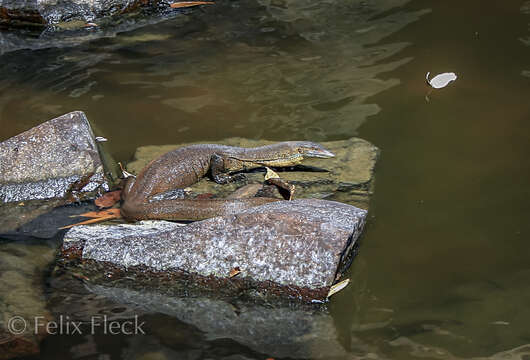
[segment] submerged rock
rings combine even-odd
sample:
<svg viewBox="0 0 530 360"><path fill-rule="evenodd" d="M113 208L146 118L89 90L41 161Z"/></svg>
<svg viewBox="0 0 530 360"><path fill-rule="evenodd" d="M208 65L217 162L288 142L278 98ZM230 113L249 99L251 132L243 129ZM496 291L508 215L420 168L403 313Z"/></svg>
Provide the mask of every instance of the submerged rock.
<svg viewBox="0 0 530 360"><path fill-rule="evenodd" d="M72 112L53 119L0 143L0 203L13 202L41 199L63 199L67 202L75 201L89 197L99 190L108 190L107 180L105 176L103 163L100 157L93 133L84 112Z"/></svg>
<svg viewBox="0 0 530 360"><path fill-rule="evenodd" d="M101 17L125 13L135 9L141 6L149 5L154 6L161 2L168 5L168 1L160 0L62 0L64 1L50 0L22 1L17 0L0 0L0 20L7 22L18 22L44 24L57 24L61 22L70 21L74 19L89 22Z"/></svg>
<svg viewBox="0 0 530 360"><path fill-rule="evenodd" d="M135 305L147 312L154 312L174 317L200 331L211 341L217 339L230 339L259 353L277 358L324 359L345 357L348 353L339 340L339 336L332 316L327 312L300 306L271 306L271 304L259 304L246 301L197 296L189 297L178 297L145 289L141 291L127 288L120 285L113 287L101 285L87 285L88 289L95 294L104 296L116 302ZM140 348L136 351L144 351Z"/></svg>
<svg viewBox="0 0 530 360"><path fill-rule="evenodd" d="M348 349L355 348L357 352L370 353L376 349L360 340L347 329L348 343L344 343L344 333L326 306L291 302L263 301L255 298L249 299L239 293L237 297L224 295L217 291L208 295L193 291L188 287L176 288L172 283L160 283L156 286L141 284L135 276L120 277L101 268L91 268L92 273L85 273L85 281L79 281L79 269L66 269L57 265L50 281L53 291L49 300L50 311L57 317L66 315L73 321L90 324L95 315L98 323L104 315L108 321L130 321L140 323L146 334L128 337L127 346L121 350L122 357L127 359L160 358L152 354L160 354L161 359L264 359L268 357L298 359L340 359L348 357ZM357 295L347 302L354 306L358 299L363 297L365 284L356 272L347 293ZM47 347L65 346L60 337L47 338ZM234 347L244 349L245 356L221 357L226 353L233 353ZM353 307L351 312L341 315L348 317L354 314ZM90 331L88 324L85 331Z"/></svg>
<svg viewBox="0 0 530 360"><path fill-rule="evenodd" d="M379 152L378 148L363 139L357 138L351 138L346 140L322 142L323 146L335 154L335 158L321 159L306 159L300 166L284 169L278 169L278 173L283 179L296 186L295 198L322 198L349 203L362 208L368 209L368 202L374 186L374 171ZM190 187L193 193L211 193L219 197L226 197L246 183L264 183L264 172L246 173L247 181L220 185L206 178ZM179 147L189 145L144 146L137 149L134 160L127 165L127 169L134 173L138 173L153 159L167 152ZM272 141L252 140L240 138L230 138L217 142L224 145L247 147L254 147L273 143Z"/></svg>
<svg viewBox="0 0 530 360"><path fill-rule="evenodd" d="M65 258L73 254L84 260L91 260L123 268L131 272L148 270L157 273L197 275L206 286L209 278L218 285L212 278L246 282L247 290L274 288L274 292L282 296L289 296L307 300L325 298L330 287L346 268L354 245L362 230L366 216L366 211L347 204L317 199L306 199L291 201L281 201L245 210L235 215L213 218L186 225L163 221L146 221L136 224L81 226L72 229L65 235L62 252ZM236 277L228 279L233 268L241 271ZM242 291L241 286L236 291Z"/></svg>
<svg viewBox="0 0 530 360"><path fill-rule="evenodd" d="M175 21L177 36L179 31L178 27L188 22L186 16L178 17L184 10L171 8L169 0L68 0L63 1L49 0L30 1L10 0L0 0L0 54L21 49L36 49L52 47L71 47L94 39L114 37L118 34L172 18L177 20Z"/></svg>
<svg viewBox="0 0 530 360"><path fill-rule="evenodd" d="M39 324L52 320L52 316L46 307L46 299L43 286L46 271L51 265L55 257L57 244L53 243L5 243L0 245L0 359L6 359L37 354L39 350L39 341L47 335L44 326L36 326L35 321L39 321Z"/></svg>
<svg viewBox="0 0 530 360"><path fill-rule="evenodd" d="M56 237L58 233L63 232L60 228L80 221L79 214L97 210L97 207L91 202L86 202L64 205L64 200L34 200L17 203L9 203L5 204L0 207L0 242L2 239L11 240L24 240L33 238L46 239L50 239Z"/></svg>

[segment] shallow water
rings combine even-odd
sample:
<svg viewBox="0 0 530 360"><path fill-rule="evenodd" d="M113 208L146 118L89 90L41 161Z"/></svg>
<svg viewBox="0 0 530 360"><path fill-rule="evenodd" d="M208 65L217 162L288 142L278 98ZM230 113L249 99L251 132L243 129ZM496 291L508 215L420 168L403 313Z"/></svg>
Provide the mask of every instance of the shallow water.
<svg viewBox="0 0 530 360"><path fill-rule="evenodd" d="M114 157L127 162L139 145L211 141L233 136L278 140L303 139L322 141L360 136L374 143L383 151L377 171L376 190L370 206L371 217L350 275L354 283L332 300L330 308L338 341L351 358L377 358L400 359L423 358L453 359L490 358L527 359L530 355L530 267L528 260L530 200L529 181L530 119L530 3L519 1L338 1L258 1L225 1L187 16L69 48L13 51L0 57L0 139L8 138L45 120L72 110L85 110L99 135L107 137ZM93 337L55 336L43 341L42 358L106 355L111 358L172 358L267 358L232 339L211 339L196 328L165 314L145 315L154 333L147 337L115 337L98 334ZM424 77L429 70L432 74L455 71L459 78L444 89L430 92Z"/></svg>

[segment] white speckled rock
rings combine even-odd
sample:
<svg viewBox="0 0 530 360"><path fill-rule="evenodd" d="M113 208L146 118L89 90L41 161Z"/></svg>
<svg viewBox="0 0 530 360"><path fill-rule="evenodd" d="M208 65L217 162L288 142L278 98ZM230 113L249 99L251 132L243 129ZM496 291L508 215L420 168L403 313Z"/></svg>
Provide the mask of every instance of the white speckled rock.
<svg viewBox="0 0 530 360"><path fill-rule="evenodd" d="M78 194L90 193L101 187L108 189L104 174L104 170L90 125L84 113L79 111L69 113L51 120L0 143L0 203L40 199L60 199L65 197L68 191L79 185Z"/></svg>
<svg viewBox="0 0 530 360"><path fill-rule="evenodd" d="M145 221L137 224L82 226L71 229L64 237L63 252L67 253L73 249L82 249L82 258L105 262L125 267L145 266L156 271L182 271L206 276L213 275L220 278L228 277L230 270L238 266L241 271L240 277L248 277L259 282L272 281L277 284L310 289L323 289L333 284L338 270L346 256L350 254L353 245L361 233L365 221L366 211L347 204L317 199L303 199L292 201L282 201L253 208L231 216L217 217L183 226L175 223L160 221Z"/></svg>

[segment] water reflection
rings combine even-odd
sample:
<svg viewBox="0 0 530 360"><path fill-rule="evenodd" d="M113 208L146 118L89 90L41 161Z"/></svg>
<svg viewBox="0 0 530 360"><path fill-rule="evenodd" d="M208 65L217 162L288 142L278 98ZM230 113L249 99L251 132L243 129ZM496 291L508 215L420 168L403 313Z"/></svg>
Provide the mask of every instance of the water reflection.
<svg viewBox="0 0 530 360"><path fill-rule="evenodd" d="M356 1L263 0L259 1L220 1L216 6L192 14L183 22L173 20L68 49L48 49L7 53L0 58L0 138L4 139L52 117L74 109L85 110L118 159L127 160L138 145L210 141L235 136L250 138L331 140L359 134L383 149L370 220L357 258L350 273L353 283L330 303L333 325L331 342L344 352L342 358L526 359L529 355L528 308L529 299L527 245L529 191L528 140L529 1L486 2L478 1L455 2L388 0ZM162 346L168 358L182 345L179 356L197 357L196 347L208 347L226 355L228 349L236 347L242 357L263 357L233 340L228 343L213 343L196 336L193 345L183 345L182 334L191 328L174 325L147 340L140 338L112 341L100 337L82 340L89 345L93 339L103 349L109 341L126 355ZM430 96L431 102L425 102L427 70L433 73L457 71L459 80ZM60 348L61 338L51 338L47 343ZM167 314L159 322L179 322Z"/></svg>
<svg viewBox="0 0 530 360"><path fill-rule="evenodd" d="M400 77L399 85L368 100L382 105L382 111L360 127L359 133L382 148L382 156L377 175L377 188L371 207L373 219L361 245L363 264L355 262L352 274L362 269L367 289L352 317L352 334L370 343L380 344L384 354L394 358L428 357L443 358L525 358L517 349L528 342L529 334L526 324L530 315L524 305L528 300L528 261L521 254L527 252L528 214L530 168L526 160L529 149L527 117L530 111L527 95L528 81L519 74L528 66L528 54L519 38L528 36L528 18L520 15L521 1L487 4L488 11L477 12L485 4L472 0L456 10L451 4L431 2L432 12L416 23L384 39L383 43L407 40L414 44L400 52L400 56L414 56L414 60L383 76ZM430 103L424 101L425 89L424 77L427 70L435 73L453 71L459 73L459 79L446 88L432 94ZM425 6L425 2L415 1L406 6L414 9ZM363 330L362 324L378 324L382 327ZM451 18L451 26L444 26ZM376 309L389 309L386 313Z"/></svg>
<svg viewBox="0 0 530 360"><path fill-rule="evenodd" d="M352 136L367 117L379 111L379 105L365 101L368 97L398 84L398 79L381 80L376 75L395 69L411 59L402 57L386 62L408 44L403 42L375 46L371 45L419 18L427 10L383 13L406 1L382 1L378 3L348 3L336 2L313 4L307 1L290 1L283 4L251 1L247 2L222 2L190 17L186 23L170 21L108 39L97 40L66 51L52 49L3 55L0 73L7 75L0 81L0 120L7 125L2 134L3 139L44 120L73 109L85 110L98 129L113 141L111 145L119 158L128 157L137 145L186 142L194 140L213 140L229 136L241 136L249 138L293 139L298 138L322 140Z"/></svg>

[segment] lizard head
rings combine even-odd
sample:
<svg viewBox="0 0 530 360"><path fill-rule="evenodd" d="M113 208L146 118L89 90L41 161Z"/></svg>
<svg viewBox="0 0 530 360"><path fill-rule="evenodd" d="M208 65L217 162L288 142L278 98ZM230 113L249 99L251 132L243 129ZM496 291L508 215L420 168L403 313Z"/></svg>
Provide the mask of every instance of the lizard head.
<svg viewBox="0 0 530 360"><path fill-rule="evenodd" d="M300 154L304 157L328 158L334 157L336 155L326 149L321 145L317 143L311 142L299 142L297 147Z"/></svg>

